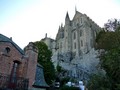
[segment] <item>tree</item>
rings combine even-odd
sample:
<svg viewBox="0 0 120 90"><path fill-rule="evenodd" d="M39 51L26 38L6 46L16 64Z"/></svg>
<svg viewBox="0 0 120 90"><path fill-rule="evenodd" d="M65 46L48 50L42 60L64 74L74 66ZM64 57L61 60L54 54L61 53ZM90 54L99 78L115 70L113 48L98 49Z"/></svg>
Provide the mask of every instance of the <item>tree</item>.
<svg viewBox="0 0 120 90"><path fill-rule="evenodd" d="M98 49L102 49L105 51L103 52L102 52L100 57L101 67L102 68L106 71L106 77L108 78L111 85L110 86L110 90L120 90L120 32L118 27L115 32L107 31L109 32L103 32L99 34L96 41L97 41L97 47Z"/></svg>
<svg viewBox="0 0 120 90"><path fill-rule="evenodd" d="M51 61L52 52L50 51L45 43L41 41L37 41L36 43L35 41L35 44L38 49L38 63L41 64L44 68L44 73L45 79L48 84L51 84L53 82L51 81L55 79L55 71L53 63Z"/></svg>
<svg viewBox="0 0 120 90"><path fill-rule="evenodd" d="M119 32L115 31L117 32L112 32L108 31L110 32L101 31L97 37L96 39L97 45L96 47L99 49L109 50L113 48L119 47L120 43L120 32L118 31Z"/></svg>
<svg viewBox="0 0 120 90"><path fill-rule="evenodd" d="M112 89L113 90L117 90L119 89L114 89L118 86L116 85L120 85L120 47L116 48L115 48L108 51L107 52L104 56L101 57L101 63L102 61L101 65L103 69L104 67L105 72L106 70L106 75L108 76L111 83Z"/></svg>
<svg viewBox="0 0 120 90"><path fill-rule="evenodd" d="M120 20L114 19L109 19L107 23L104 24L104 26L105 30L110 31L116 31L119 27L120 29Z"/></svg>
<svg viewBox="0 0 120 90"><path fill-rule="evenodd" d="M111 90L109 89L110 87L110 83L108 78L102 74L98 73L100 74L95 74L91 75L90 79L87 86L89 90Z"/></svg>

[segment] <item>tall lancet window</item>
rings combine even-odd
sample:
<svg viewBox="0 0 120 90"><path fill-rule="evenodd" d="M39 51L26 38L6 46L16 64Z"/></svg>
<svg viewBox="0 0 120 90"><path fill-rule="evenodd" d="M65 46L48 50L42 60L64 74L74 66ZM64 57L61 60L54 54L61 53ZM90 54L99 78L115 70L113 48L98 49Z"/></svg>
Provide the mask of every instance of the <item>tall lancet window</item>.
<svg viewBox="0 0 120 90"><path fill-rule="evenodd" d="M12 88L16 88L17 82L17 77L18 73L16 72L18 72L18 68L19 62L18 61L14 61L13 66L11 71L10 80L8 87L14 89Z"/></svg>
<svg viewBox="0 0 120 90"><path fill-rule="evenodd" d="M80 36L83 36L84 33L83 30L80 30Z"/></svg>
<svg viewBox="0 0 120 90"><path fill-rule="evenodd" d="M11 82L14 83L16 82L17 74L18 63L16 62L14 62L13 67L11 74Z"/></svg>
<svg viewBox="0 0 120 90"><path fill-rule="evenodd" d="M74 32L73 37L73 39L76 39L76 32Z"/></svg>

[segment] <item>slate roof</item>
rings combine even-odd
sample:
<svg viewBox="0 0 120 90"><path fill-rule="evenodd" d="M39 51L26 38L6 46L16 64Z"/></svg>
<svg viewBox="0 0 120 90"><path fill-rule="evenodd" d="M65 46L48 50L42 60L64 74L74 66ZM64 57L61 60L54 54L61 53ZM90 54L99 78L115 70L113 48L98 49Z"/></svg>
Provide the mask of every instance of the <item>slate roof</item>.
<svg viewBox="0 0 120 90"><path fill-rule="evenodd" d="M22 55L24 55L24 51L15 43L9 38L1 34L0 35L0 42L8 42L12 44Z"/></svg>
<svg viewBox="0 0 120 90"><path fill-rule="evenodd" d="M43 68L40 64L38 64L36 70L35 82L34 82L33 86L39 88L48 88L49 86L45 81L44 77Z"/></svg>

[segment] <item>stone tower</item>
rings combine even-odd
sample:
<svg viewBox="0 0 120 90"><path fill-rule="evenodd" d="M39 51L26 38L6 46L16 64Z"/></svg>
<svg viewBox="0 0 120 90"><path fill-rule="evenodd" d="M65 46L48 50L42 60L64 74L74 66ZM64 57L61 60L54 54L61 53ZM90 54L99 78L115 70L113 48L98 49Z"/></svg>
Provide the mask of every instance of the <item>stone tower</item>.
<svg viewBox="0 0 120 90"><path fill-rule="evenodd" d="M65 47L66 45L65 51L67 52L71 51L72 47L71 46L71 41L72 41L70 37L71 37L72 33L71 35L71 23L68 12L67 12L65 20L65 25L64 30L65 38L64 36L65 40Z"/></svg>
<svg viewBox="0 0 120 90"><path fill-rule="evenodd" d="M32 42L30 42L25 48L25 56L26 54L25 59L26 57L28 61L26 62L28 62L27 65L27 73L26 78L29 78L29 85L30 87L28 88L32 88L32 86L35 80L35 76L36 72L35 74L36 70L37 61L38 51L37 49Z"/></svg>

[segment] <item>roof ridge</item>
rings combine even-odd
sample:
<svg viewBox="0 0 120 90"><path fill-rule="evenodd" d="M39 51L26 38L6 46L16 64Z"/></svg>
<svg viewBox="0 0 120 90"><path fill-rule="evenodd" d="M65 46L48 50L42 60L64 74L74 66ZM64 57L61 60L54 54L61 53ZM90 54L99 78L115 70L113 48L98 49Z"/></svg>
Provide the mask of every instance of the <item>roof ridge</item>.
<svg viewBox="0 0 120 90"><path fill-rule="evenodd" d="M24 51L14 42L9 38L6 36L0 33L0 42L8 42L12 44L20 53L24 55Z"/></svg>

